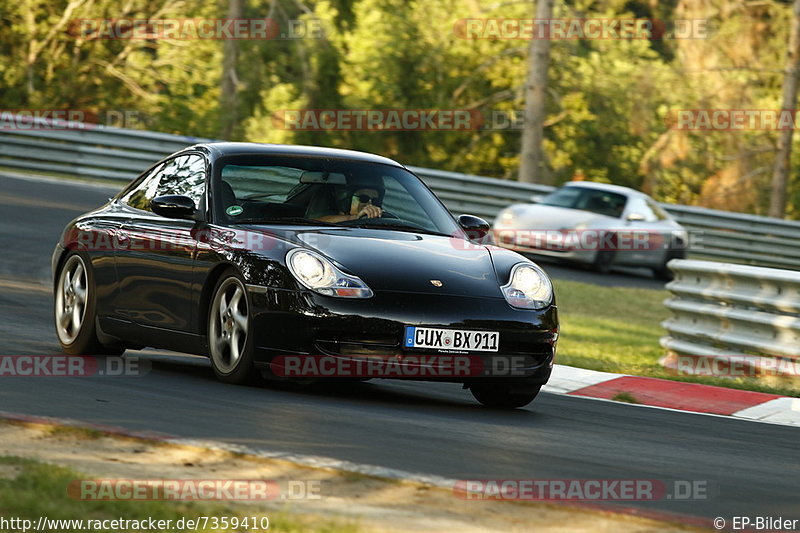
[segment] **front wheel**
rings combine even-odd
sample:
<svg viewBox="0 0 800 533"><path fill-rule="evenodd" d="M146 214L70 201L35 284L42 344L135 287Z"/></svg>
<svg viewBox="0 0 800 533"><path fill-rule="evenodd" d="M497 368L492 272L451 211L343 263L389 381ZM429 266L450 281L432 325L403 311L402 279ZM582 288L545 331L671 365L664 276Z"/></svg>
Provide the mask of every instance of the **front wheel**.
<svg viewBox="0 0 800 533"><path fill-rule="evenodd" d="M208 335L209 353L213 370L218 379L228 383L241 384L252 382L256 376L253 360L253 341L251 333L251 314L246 289L243 282L235 272L231 271L221 277L217 284L209 311L208 324Z"/></svg>
<svg viewBox="0 0 800 533"><path fill-rule="evenodd" d="M593 269L597 272L601 274L607 274L610 270L614 260L615 251L609 250L601 250L596 253L595 259L592 265Z"/></svg>
<svg viewBox="0 0 800 533"><path fill-rule="evenodd" d="M517 408L525 406L532 402L539 393L541 386L537 386L529 390L522 392L516 391L512 389L510 384L490 382L491 383L481 383L470 386L470 391L477 400L486 407L508 409Z"/></svg>

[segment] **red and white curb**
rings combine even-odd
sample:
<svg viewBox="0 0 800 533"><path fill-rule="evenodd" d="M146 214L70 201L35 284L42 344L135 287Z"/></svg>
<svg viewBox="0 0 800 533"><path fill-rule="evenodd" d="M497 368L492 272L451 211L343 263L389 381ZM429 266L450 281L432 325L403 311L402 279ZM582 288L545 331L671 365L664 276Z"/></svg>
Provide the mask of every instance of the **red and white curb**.
<svg viewBox="0 0 800 533"><path fill-rule="evenodd" d="M692 412L727 416L763 422L800 426L800 398L783 397L778 395L661 379L595 371L561 365L555 365L551 378L542 390L546 392L611 400L621 393L627 393L642 405Z"/></svg>

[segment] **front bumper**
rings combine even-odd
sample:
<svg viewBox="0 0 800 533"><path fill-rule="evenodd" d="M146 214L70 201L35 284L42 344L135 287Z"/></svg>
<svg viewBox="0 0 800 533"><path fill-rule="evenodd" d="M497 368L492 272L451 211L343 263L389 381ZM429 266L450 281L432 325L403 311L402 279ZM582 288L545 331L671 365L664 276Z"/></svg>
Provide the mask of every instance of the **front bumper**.
<svg viewBox="0 0 800 533"><path fill-rule="evenodd" d="M596 250L566 246L557 241L549 241L541 236L537 239L532 236L536 231L506 225L497 224L493 227L494 239L496 245L524 254L532 254L574 262L590 264L596 260L597 254ZM538 230L544 232L551 231L557 233L564 230Z"/></svg>
<svg viewBox="0 0 800 533"><path fill-rule="evenodd" d="M484 298L434 294L414 294L394 292L381 292L368 299L344 299L321 296L309 291L297 291L248 286L252 302L257 366L266 367L276 356L305 355L352 359L382 359L412 366L424 356L463 356L482 363L483 374L469 374L469 379L450 376L407 378L424 380L466 382L496 375L493 371L502 368L509 375L542 384L546 382L552 369L558 335L557 310L555 304L543 310L522 310L513 308L502 298ZM443 351L405 348L403 342L406 326L489 331L499 331L498 352ZM414 376L413 371L403 375Z"/></svg>

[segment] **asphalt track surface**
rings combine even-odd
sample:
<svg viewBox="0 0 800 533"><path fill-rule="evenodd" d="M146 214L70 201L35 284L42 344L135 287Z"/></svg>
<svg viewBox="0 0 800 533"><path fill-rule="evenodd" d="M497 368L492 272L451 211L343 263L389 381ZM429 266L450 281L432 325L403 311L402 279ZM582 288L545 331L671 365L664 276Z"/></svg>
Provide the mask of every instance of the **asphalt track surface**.
<svg viewBox="0 0 800 533"><path fill-rule="evenodd" d="M317 387L285 386L237 387L216 382L205 359L149 350L125 355L144 357L153 368L142 377L33 378L1 377L0 411L64 418L186 438L222 441L259 449L321 456L455 479L627 479L660 480L671 490L676 480L706 484L706 499L606 502L608 508L620 507L708 519L738 516L800 518L800 466L797 428L544 393L527 408L502 412L481 407L457 385L378 380L367 383ZM113 191L70 183L0 178L0 355L46 355L60 353L52 324L49 258L63 225L76 215L102 203ZM578 276L594 274L566 269ZM560 273L546 266L557 278Z"/></svg>

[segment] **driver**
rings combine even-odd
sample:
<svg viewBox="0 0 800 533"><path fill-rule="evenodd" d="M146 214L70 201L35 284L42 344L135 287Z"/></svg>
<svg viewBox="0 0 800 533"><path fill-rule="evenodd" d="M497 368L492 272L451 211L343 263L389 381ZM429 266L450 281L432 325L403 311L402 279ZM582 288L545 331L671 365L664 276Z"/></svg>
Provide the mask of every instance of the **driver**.
<svg viewBox="0 0 800 533"><path fill-rule="evenodd" d="M381 207L385 191L385 186L381 177L358 176L349 178L344 197L338 199L339 213L318 217L318 220L326 222L339 222L364 218L380 218L383 213Z"/></svg>

